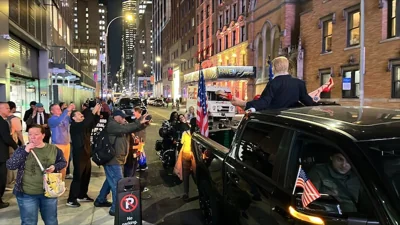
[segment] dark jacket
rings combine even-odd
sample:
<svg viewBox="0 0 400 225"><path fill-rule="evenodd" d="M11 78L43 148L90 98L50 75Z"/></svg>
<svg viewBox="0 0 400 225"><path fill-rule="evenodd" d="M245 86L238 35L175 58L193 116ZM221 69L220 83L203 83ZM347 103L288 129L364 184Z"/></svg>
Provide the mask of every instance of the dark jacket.
<svg viewBox="0 0 400 225"><path fill-rule="evenodd" d="M22 182L23 177L25 168L26 159L29 154L31 154L25 151L25 146L20 146L14 153L11 158L7 161L6 165L9 170L16 170L18 169L16 181L14 188L14 194L17 195L23 193ZM67 162L61 150L57 148L57 151L56 160L54 163L55 171L53 172L58 172L65 168L67 164Z"/></svg>
<svg viewBox="0 0 400 225"><path fill-rule="evenodd" d="M75 122L72 118L71 123L70 130L72 149L75 160L77 155L80 160L85 160L90 159L91 156L90 137L92 129L94 128L99 120L99 116L95 116L90 109L85 109L82 113L85 119L79 123Z"/></svg>
<svg viewBox="0 0 400 225"><path fill-rule="evenodd" d="M27 131L33 125L37 124L37 118L38 112L37 115L34 117L32 117L32 112L26 121L25 121L27 126ZM45 129L45 140L49 140L50 136L51 138L51 134L50 127L48 126ZM44 112L44 119L43 123L48 125L48 120L50 118L50 114ZM25 119L25 115L24 118Z"/></svg>
<svg viewBox="0 0 400 225"><path fill-rule="evenodd" d="M17 149L17 143L12 139L10 130L9 123L0 116L0 162L6 162L9 158L9 147L12 147L13 149Z"/></svg>
<svg viewBox="0 0 400 225"><path fill-rule="evenodd" d="M281 75L276 77L271 81L267 85L263 91L261 95L260 99L247 102L245 109L253 108L257 111L269 109L280 109L293 107L298 106L299 101L303 104L307 106L311 106L315 104L311 97L308 95L306 87L305 82L297 78L294 78L290 75Z"/></svg>
<svg viewBox="0 0 400 225"><path fill-rule="evenodd" d="M134 122L125 124L120 124L110 117L107 124L106 128L110 138L110 143L114 144L115 143L114 147L116 151L116 156L109 162L105 165L123 165L125 162L129 147L129 136L131 133L135 133L146 128L140 124L140 121L136 120Z"/></svg>
<svg viewBox="0 0 400 225"><path fill-rule="evenodd" d="M31 108L27 110L26 109L23 120L24 122L28 122L27 121L29 118L29 116L30 118L33 112L33 109ZM26 132L28 132L28 125L26 128Z"/></svg>

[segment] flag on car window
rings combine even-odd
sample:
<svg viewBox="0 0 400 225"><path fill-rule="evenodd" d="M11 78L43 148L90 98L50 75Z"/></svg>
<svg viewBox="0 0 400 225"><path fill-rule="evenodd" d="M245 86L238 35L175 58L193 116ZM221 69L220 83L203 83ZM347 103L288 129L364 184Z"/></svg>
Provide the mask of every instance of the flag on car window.
<svg viewBox="0 0 400 225"><path fill-rule="evenodd" d="M204 75L202 70L200 70L200 76L198 84L198 88L197 115L197 124L200 129L200 132L203 136L208 137L209 130L208 123L208 115L207 104L206 87L205 82Z"/></svg>
<svg viewBox="0 0 400 225"><path fill-rule="evenodd" d="M299 172L297 177L295 186L303 189L303 193L301 197L303 207L307 207L310 203L321 197L320 193L319 192L311 181L307 176L304 170L300 167Z"/></svg>

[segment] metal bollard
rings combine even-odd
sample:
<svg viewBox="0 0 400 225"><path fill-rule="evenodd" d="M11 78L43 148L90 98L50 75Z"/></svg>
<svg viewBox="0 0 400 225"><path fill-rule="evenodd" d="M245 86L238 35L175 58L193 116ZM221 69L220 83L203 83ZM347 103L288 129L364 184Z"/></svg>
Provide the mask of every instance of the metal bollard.
<svg viewBox="0 0 400 225"><path fill-rule="evenodd" d="M114 225L142 225L142 213L141 198L140 181L135 177L129 177L119 180L117 186L117 201L116 208L117 208L114 220Z"/></svg>

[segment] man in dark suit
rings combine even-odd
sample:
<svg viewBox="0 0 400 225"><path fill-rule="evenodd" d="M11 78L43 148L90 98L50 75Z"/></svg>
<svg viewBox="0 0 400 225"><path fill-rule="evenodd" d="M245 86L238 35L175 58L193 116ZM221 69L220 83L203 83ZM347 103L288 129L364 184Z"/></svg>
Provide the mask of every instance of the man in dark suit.
<svg viewBox="0 0 400 225"><path fill-rule="evenodd" d="M281 109L301 106L300 103L306 106L311 106L316 104L308 94L305 83L301 80L297 78L292 77L288 72L289 68L289 62L286 57L276 57L272 63L274 76L273 80L269 82L258 100L254 100L247 102L239 99L233 96L231 103L235 106L245 107L246 110L251 109L251 111L258 111L270 109Z"/></svg>
<svg viewBox="0 0 400 225"><path fill-rule="evenodd" d="M37 103L35 102L37 101L31 101L30 104L30 109L26 110L24 116L23 121L26 122L27 122L27 121L32 114L34 109L35 109ZM26 132L28 132L28 125L26 128Z"/></svg>
<svg viewBox="0 0 400 225"><path fill-rule="evenodd" d="M37 103L32 113L26 121L27 127L28 130L32 125L37 124L43 126L45 129L45 135L44 142L48 144L51 136L51 132L50 129L48 125L48 119L50 118L50 114L46 113L45 111L42 103Z"/></svg>
<svg viewBox="0 0 400 225"><path fill-rule="evenodd" d="M17 146L16 142L12 139L9 125L5 118L10 114L10 108L7 102L0 102L0 209L5 208L9 206L9 203L3 202L2 199L3 195L5 191L7 180L7 175L6 162L9 158L9 147L11 147L15 150Z"/></svg>

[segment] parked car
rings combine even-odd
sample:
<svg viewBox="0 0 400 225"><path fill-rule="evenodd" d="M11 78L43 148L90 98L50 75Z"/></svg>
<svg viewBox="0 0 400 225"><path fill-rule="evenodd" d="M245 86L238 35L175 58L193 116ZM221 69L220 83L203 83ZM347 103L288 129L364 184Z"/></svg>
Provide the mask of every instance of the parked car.
<svg viewBox="0 0 400 225"><path fill-rule="evenodd" d="M193 134L192 149L196 161L195 178L199 193L199 202L207 224L230 224L235 225L276 224L280 225L305 224L323 225L328 224L342 225L349 224L386 224L397 225L400 219L400 111L374 108L364 108L332 106L308 107L276 111L255 112L244 116L235 132L231 132L232 142L229 148L198 134Z"/></svg>
<svg viewBox="0 0 400 225"><path fill-rule="evenodd" d="M150 99L149 97L147 101L148 105L153 105L155 100L157 99L155 97L151 97Z"/></svg>
<svg viewBox="0 0 400 225"><path fill-rule="evenodd" d="M138 106L140 107L144 107L144 105L141 100L140 98L121 98L115 105L114 110L122 110L128 115L133 115L132 110L134 108Z"/></svg>
<svg viewBox="0 0 400 225"><path fill-rule="evenodd" d="M163 100L161 99L156 99L153 104L153 106L161 107L165 106L165 104Z"/></svg>

